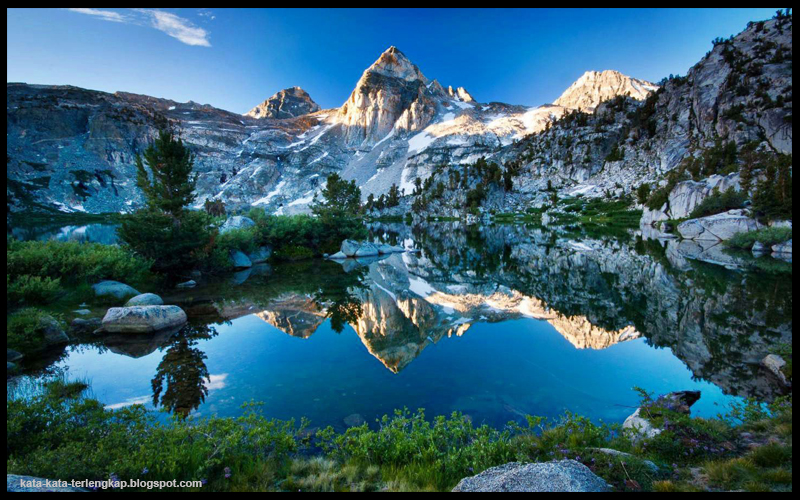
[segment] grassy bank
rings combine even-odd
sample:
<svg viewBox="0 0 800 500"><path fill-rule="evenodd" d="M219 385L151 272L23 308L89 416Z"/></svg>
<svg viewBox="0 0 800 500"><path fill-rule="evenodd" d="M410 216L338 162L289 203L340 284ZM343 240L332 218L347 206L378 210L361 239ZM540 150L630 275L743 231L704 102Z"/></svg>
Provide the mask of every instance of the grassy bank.
<svg viewBox="0 0 800 500"><path fill-rule="evenodd" d="M62 479L90 479L201 480L207 489L226 491L448 491L462 478L510 461L548 461L567 457L583 463L619 491L671 491L720 490L791 491L792 479L791 437L792 433L791 398L781 400L767 409L755 404L738 407L728 417L709 420L693 418L662 408L649 407L652 420L666 430L654 440L634 441L617 426L594 423L571 413L554 422L529 416L527 425L510 424L504 429L473 425L469 418L458 414L427 419L423 412L399 411L382 419L378 425L354 427L340 434L329 428L311 433L307 422L277 421L259 417L259 405L247 405L241 418L218 418L160 423L151 412L136 406L110 412L86 394L87 385L56 380L23 395L12 392L7 397L7 472ZM612 448L630 455L611 455L600 448Z"/></svg>

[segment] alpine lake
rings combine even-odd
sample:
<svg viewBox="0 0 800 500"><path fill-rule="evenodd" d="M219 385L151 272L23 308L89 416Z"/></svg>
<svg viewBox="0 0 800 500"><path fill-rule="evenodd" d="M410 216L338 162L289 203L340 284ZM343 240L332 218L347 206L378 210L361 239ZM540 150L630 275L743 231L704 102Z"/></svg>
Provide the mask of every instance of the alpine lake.
<svg viewBox="0 0 800 500"><path fill-rule="evenodd" d="M605 422L621 422L639 404L635 386L657 395L678 390L699 390L703 394L692 413L709 417L724 413L732 402L748 397L767 403L783 393L780 383L759 364L765 355L792 341L792 299L791 262L782 274L688 259L674 240L648 239L638 231L594 232L581 228L512 224L465 225L454 221L411 226L401 223L371 223L370 239L413 250L376 258L333 261L320 259L261 265L234 274L200 278L195 289L148 290L185 309L190 323L179 331L141 337L100 337L76 340L8 382L8 391L41 377L64 376L89 382L93 396L112 409L137 404L184 416L239 416L245 403L258 402L265 417L309 420L312 427L332 426L339 429L375 420L398 409L424 409L429 416L461 412L476 422L498 427L529 414L554 418L567 411ZM29 230L13 229L16 238L79 240L115 244L114 225L93 224ZM90 316L102 317L106 308L89 306ZM67 321L78 316L71 311L62 311Z"/></svg>

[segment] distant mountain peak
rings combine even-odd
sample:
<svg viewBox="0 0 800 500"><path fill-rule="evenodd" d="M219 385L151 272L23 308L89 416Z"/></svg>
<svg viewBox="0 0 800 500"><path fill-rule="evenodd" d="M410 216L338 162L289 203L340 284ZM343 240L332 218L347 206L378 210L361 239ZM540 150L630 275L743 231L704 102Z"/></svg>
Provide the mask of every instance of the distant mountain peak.
<svg viewBox="0 0 800 500"><path fill-rule="evenodd" d="M315 112L320 110L320 106L312 100L309 94L299 86L295 86L281 90L259 105L250 110L246 115L255 118L275 118L280 119L287 118L291 118Z"/></svg>
<svg viewBox="0 0 800 500"><path fill-rule="evenodd" d="M564 92L553 104L573 109L580 109L584 111L592 112L602 102L620 95L628 95L634 99L643 100L652 92L658 89L657 85L647 81L631 77L614 70L606 70L602 71L587 71L571 85Z"/></svg>
<svg viewBox="0 0 800 500"><path fill-rule="evenodd" d="M380 56L364 73L365 77L370 73L374 73L389 77L398 78L408 81L420 80L425 83L428 81L416 65L411 62L396 46L389 46Z"/></svg>

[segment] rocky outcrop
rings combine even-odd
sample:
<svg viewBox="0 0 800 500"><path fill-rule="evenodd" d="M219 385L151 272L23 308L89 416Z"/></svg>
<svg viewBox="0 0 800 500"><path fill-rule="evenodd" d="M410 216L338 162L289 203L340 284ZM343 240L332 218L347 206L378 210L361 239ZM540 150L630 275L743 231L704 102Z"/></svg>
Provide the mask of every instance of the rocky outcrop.
<svg viewBox="0 0 800 500"><path fill-rule="evenodd" d="M760 229L762 226L759 222L749 216L742 210L730 210L730 211L697 219L692 219L685 221L678 225L677 230L684 239L695 240L713 241L717 242L729 240L738 233L749 232Z"/></svg>
<svg viewBox="0 0 800 500"><path fill-rule="evenodd" d="M125 305L125 307L139 306L160 305L164 305L163 299L158 295L151 293L144 293L131 298Z"/></svg>
<svg viewBox="0 0 800 500"><path fill-rule="evenodd" d="M761 365L769 371L774 376L779 380L781 384L787 387L791 387L791 383L786 376L784 369L788 363L780 356L773 354L769 354L761 361Z"/></svg>
<svg viewBox="0 0 800 500"><path fill-rule="evenodd" d="M93 285L92 288L96 297L105 298L114 298L120 300L140 295L140 292L126 284L116 281L106 280Z"/></svg>
<svg viewBox="0 0 800 500"><path fill-rule="evenodd" d="M595 71L587 71L566 90L553 104L572 109L579 109L585 112L593 112L599 104L619 96L629 96L638 100L643 100L652 92L656 91L659 87L652 83L627 76L612 70L606 70L601 72Z"/></svg>
<svg viewBox="0 0 800 500"><path fill-rule="evenodd" d="M261 104L250 110L246 115L257 119L268 118L278 119L293 118L319 111L321 109L319 105L313 101L307 92L298 86L282 90L272 96Z"/></svg>
<svg viewBox="0 0 800 500"><path fill-rule="evenodd" d="M219 230L220 234L224 234L232 230L244 229L249 228L255 226L255 222L251 219L247 217L243 216L233 216L226 220L220 228Z"/></svg>
<svg viewBox="0 0 800 500"><path fill-rule="evenodd" d="M152 305L148 306L118 307L109 309L103 319L101 329L103 333L146 334L179 327L187 322L187 315L179 306L161 306Z"/></svg>
<svg viewBox="0 0 800 500"><path fill-rule="evenodd" d="M519 463L511 463L489 469L475 476L462 479L452 492L602 492L609 491L610 487L604 480L597 476L586 466L574 460L564 460L544 463L523 464Z"/></svg>
<svg viewBox="0 0 800 500"><path fill-rule="evenodd" d="M651 423L650 419L661 414L665 410L673 412L681 413L686 415L690 414L690 407L699 400L701 395L699 391L681 391L659 397L656 401L639 408L624 421L622 428L631 431L633 437L637 439L642 438L648 439L653 438L661 434L664 430L656 427Z"/></svg>

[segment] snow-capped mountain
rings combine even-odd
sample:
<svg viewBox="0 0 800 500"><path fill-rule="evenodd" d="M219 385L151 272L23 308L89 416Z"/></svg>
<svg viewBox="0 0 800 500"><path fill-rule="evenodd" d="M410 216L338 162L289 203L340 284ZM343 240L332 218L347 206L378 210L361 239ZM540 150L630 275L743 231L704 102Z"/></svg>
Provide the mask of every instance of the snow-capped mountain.
<svg viewBox="0 0 800 500"><path fill-rule="evenodd" d="M134 159L161 126L170 123L196 153L198 208L208 199L221 199L233 210L257 206L274 213L305 212L331 172L338 172L361 185L363 195L386 193L394 183L410 194L415 178L428 176L434 165L471 163L533 133L539 132L574 106L588 108L621 92L644 97L655 86L614 72L587 73L554 104L533 108L495 102L479 103L464 87L446 87L426 77L397 47L390 47L364 72L348 99L338 108L323 110L299 87L282 90L246 114L238 115L206 105L183 103L126 93L110 94L71 87L7 84L8 147L7 190L10 211L35 207L67 211L126 212L140 205L142 197L135 186Z"/></svg>

